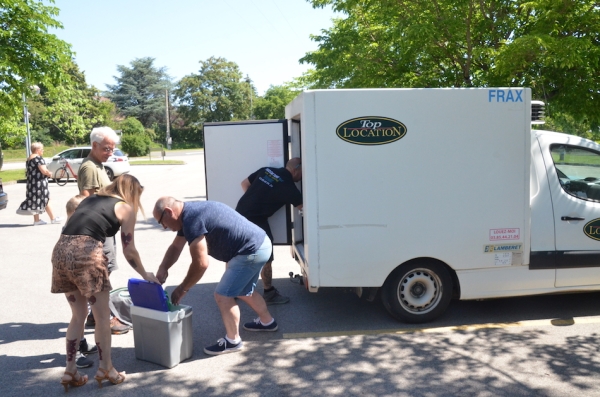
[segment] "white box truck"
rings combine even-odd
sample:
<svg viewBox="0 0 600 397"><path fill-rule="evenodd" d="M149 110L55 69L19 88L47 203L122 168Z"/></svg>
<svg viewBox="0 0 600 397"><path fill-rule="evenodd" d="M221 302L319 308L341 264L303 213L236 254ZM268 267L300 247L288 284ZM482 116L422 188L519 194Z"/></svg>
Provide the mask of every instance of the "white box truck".
<svg viewBox="0 0 600 397"><path fill-rule="evenodd" d="M303 180L297 184L303 195L303 215L293 208L283 208L270 221L279 231L276 243L289 244L299 264L307 290L315 292L324 287L352 287L372 297L377 290L387 310L400 321L427 322L442 314L452 299L480 299L600 289L600 145L580 137L530 128L544 108L531 99L531 91L526 88L476 88L472 89L374 89L318 90L303 92L286 107L286 120L227 123L210 123L205 126L205 150L207 198L235 206L242 192L239 182L261 166L282 166L289 157L302 157Z"/></svg>

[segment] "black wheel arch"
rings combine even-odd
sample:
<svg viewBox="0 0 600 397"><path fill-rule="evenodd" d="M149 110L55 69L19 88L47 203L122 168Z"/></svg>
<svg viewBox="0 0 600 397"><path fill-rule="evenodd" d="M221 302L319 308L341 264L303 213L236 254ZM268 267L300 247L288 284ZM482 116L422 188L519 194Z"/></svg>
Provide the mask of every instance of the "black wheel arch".
<svg viewBox="0 0 600 397"><path fill-rule="evenodd" d="M421 264L421 265L432 262L436 262L445 267L449 273L452 279L453 288L452 293L452 299L460 299L461 293L460 283L457 275L455 270L446 263L436 258L430 257L417 257L419 258L414 258L399 265L391 271L387 278L382 286L382 289L390 279L394 273L400 268L405 265L414 264Z"/></svg>

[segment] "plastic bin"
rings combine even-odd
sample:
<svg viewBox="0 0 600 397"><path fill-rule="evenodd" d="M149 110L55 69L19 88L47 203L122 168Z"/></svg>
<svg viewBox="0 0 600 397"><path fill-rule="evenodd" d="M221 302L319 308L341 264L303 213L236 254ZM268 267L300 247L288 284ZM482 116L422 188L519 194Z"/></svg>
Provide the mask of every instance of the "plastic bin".
<svg viewBox="0 0 600 397"><path fill-rule="evenodd" d="M133 325L134 341L136 358L158 364L168 368L172 368L192 356L193 347L192 322L192 306L177 305L174 311L165 312L137 306L131 306L131 312Z"/></svg>

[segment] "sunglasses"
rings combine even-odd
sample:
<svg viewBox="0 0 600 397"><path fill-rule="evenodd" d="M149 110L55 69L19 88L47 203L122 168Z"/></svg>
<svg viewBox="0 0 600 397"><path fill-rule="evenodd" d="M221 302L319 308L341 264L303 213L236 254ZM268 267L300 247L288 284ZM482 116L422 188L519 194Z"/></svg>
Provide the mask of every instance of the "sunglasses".
<svg viewBox="0 0 600 397"><path fill-rule="evenodd" d="M164 227L164 225L162 223L162 219L164 215L166 208L164 209L163 210L160 217L158 221L159 224Z"/></svg>

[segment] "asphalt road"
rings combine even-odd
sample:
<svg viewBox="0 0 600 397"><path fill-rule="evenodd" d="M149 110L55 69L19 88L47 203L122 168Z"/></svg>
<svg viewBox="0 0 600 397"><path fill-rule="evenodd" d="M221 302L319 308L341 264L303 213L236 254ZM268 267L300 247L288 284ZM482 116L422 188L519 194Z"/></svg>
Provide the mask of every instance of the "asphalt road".
<svg viewBox="0 0 600 397"><path fill-rule="evenodd" d="M275 247L274 283L281 293L292 298L289 304L270 307L281 328L273 333L240 332L245 343L243 352L215 357L205 355L202 349L224 335L224 330L212 292L223 271L224 263L213 260L202 281L189 292L183 303L193 306L193 356L172 369L135 359L133 332L113 337L113 361L117 369L129 373L126 382L117 386L107 384L100 390L92 379L86 386L70 390L69 395L134 396L453 396L560 396L571 395L600 396L600 307L600 293L474 301L453 302L446 314L435 322L420 326L398 323L387 314L381 304L365 302L347 289L323 289L314 295L289 280L288 273L300 271L288 252L290 247ZM48 396L65 394L58 380L64 370L65 331L71 314L64 296L50 293L51 251L60 233L61 225L32 226L32 217L16 215L15 211L25 196L25 184L4 185L10 199L8 209L0 211L0 265L4 304L0 314L0 396ZM201 151L179 154L185 165L133 166L132 171L146 188L142 200L149 221L139 214L135 241L145 267L155 272L174 234L159 227L151 217L152 206L159 196L168 194L184 200L205 200L203 157ZM62 187L51 184L51 203L58 214L63 215L65 202L78 191L75 183ZM114 288L126 286L128 278L138 276L127 264L119 247L119 269L110 277ZM166 284L171 291L185 275L191 257L185 249L179 261L173 268ZM242 322L252 320L253 312L242 305ZM81 370L92 378L96 368ZM93 342L93 330L87 330L89 340Z"/></svg>

